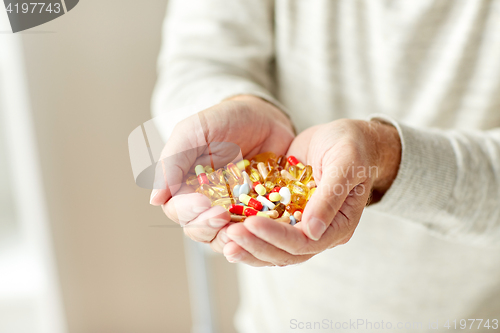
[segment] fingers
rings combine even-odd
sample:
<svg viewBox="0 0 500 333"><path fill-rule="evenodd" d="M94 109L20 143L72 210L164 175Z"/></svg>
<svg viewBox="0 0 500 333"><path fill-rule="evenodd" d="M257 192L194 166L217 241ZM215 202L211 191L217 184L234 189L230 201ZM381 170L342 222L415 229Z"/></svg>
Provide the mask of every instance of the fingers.
<svg viewBox="0 0 500 333"><path fill-rule="evenodd" d="M171 199L164 205L162 207L167 217L183 226L196 218L202 213L207 210L211 207L211 203L210 199L202 194L198 193L191 193L187 194L180 194L175 196Z"/></svg>
<svg viewBox="0 0 500 333"><path fill-rule="evenodd" d="M234 263L238 262L239 263L244 263L256 267L271 266L275 266L271 263L265 262L256 258L251 254L233 241L229 241L224 248L223 253L228 261Z"/></svg>
<svg viewBox="0 0 500 333"><path fill-rule="evenodd" d="M280 223L265 221L265 218L255 217L245 219L244 225L248 231L256 237L264 242L282 250L292 255L299 256L316 254L325 250L330 247L335 238L337 233L331 225L318 242L308 238L304 233L302 229L303 224L301 223L294 226L284 223ZM266 260L271 260L268 258L261 258L258 254L257 257ZM300 259L304 262L304 258L309 259L311 256L306 257ZM229 235L231 239L233 237Z"/></svg>
<svg viewBox="0 0 500 333"><path fill-rule="evenodd" d="M183 229L185 234L189 237L195 241L206 243L211 242L216 236L220 229L230 222L230 214L226 211L224 207L219 206L215 206L202 213L197 217L193 220L184 225Z"/></svg>
<svg viewBox="0 0 500 333"><path fill-rule="evenodd" d="M285 266L299 263L307 260L313 255L293 255L273 245L268 243L255 235L247 229L245 220L245 223L238 223L233 225L228 228L227 233L228 237L254 257L260 261L267 262L280 266ZM270 221L269 219L256 217L257 218L250 218L247 220L260 220L262 225L266 224L270 225L274 224L275 225L282 224ZM290 239L290 243L294 242ZM223 253L227 253L225 249Z"/></svg>
<svg viewBox="0 0 500 333"><path fill-rule="evenodd" d="M210 242L210 246L212 250L218 253L223 253L223 249L224 247L230 240L226 233L227 229L230 225L234 224L234 222L229 222L229 223L219 230L219 231L214 239Z"/></svg>

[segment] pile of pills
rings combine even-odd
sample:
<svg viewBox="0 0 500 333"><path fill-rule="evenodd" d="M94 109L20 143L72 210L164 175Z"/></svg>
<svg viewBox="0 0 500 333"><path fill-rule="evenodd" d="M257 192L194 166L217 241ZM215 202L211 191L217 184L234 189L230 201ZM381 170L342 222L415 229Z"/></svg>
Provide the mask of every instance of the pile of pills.
<svg viewBox="0 0 500 333"><path fill-rule="evenodd" d="M231 214L231 222L242 222L246 217L255 215L269 218L279 222L295 224L301 221L303 209L316 189L316 184L313 178L313 171L311 166L303 164L293 156L286 157L282 155L278 157L271 151L254 156L251 160L243 160L237 163L229 163L226 167L216 170L209 166L196 165L195 170L196 176L187 177L186 184L192 187L196 192L206 195L212 202L212 206L218 205L226 208Z"/></svg>

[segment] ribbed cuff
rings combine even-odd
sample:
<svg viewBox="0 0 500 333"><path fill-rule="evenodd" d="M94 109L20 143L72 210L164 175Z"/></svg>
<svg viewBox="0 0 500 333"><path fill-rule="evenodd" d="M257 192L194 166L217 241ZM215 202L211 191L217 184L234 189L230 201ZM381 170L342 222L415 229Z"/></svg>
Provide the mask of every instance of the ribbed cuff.
<svg viewBox="0 0 500 333"><path fill-rule="evenodd" d="M375 210L425 224L429 228L442 231L446 231L446 219L440 220L440 216L444 216L450 202L458 174L457 161L452 143L441 131L429 129L422 130L404 125L385 115L372 115L369 120L375 119L386 122L394 126L398 131L401 140L402 148L401 162L397 176L391 187L384 195L381 201L371 206Z"/></svg>

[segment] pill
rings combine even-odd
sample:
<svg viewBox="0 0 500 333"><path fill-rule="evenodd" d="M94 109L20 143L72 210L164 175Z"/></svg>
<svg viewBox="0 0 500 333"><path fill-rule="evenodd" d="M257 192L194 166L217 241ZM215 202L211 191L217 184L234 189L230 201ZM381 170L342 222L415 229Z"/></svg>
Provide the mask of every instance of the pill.
<svg viewBox="0 0 500 333"><path fill-rule="evenodd" d="M275 192L278 193L281 188L282 187L277 186L275 187L271 190L271 192Z"/></svg>
<svg viewBox="0 0 500 333"><path fill-rule="evenodd" d="M264 211L269 211L269 210L268 206L264 205L263 204L263 209L260 211L266 212Z"/></svg>
<svg viewBox="0 0 500 333"><path fill-rule="evenodd" d="M310 181L306 184L306 188L307 186L310 190L311 189L316 187L316 185L315 181Z"/></svg>
<svg viewBox="0 0 500 333"><path fill-rule="evenodd" d="M274 220L274 221L279 222L290 223L290 217L288 216L282 216L282 217L275 219Z"/></svg>
<svg viewBox="0 0 500 333"><path fill-rule="evenodd" d="M267 192L265 187L261 184L257 184L254 189L258 194L262 196L266 194L266 192ZM247 192L246 194L248 194Z"/></svg>
<svg viewBox="0 0 500 333"><path fill-rule="evenodd" d="M300 222L302 218L302 212L300 211L295 211L293 215L298 223L299 222Z"/></svg>
<svg viewBox="0 0 500 333"><path fill-rule="evenodd" d="M280 201L281 197L282 196L278 193L270 193L269 196L269 200L272 202L276 202Z"/></svg>
<svg viewBox="0 0 500 333"><path fill-rule="evenodd" d="M242 177L240 169L234 164L233 163L229 163L226 167L228 171L229 171L236 181L237 181L243 178Z"/></svg>
<svg viewBox="0 0 500 333"><path fill-rule="evenodd" d="M205 172L208 174L213 172L215 170L210 166L208 165L204 167Z"/></svg>
<svg viewBox="0 0 500 333"><path fill-rule="evenodd" d="M307 165L303 170L302 174L298 177L298 179L301 183L306 184L310 181L313 175L312 167L309 165Z"/></svg>
<svg viewBox="0 0 500 333"><path fill-rule="evenodd" d="M292 176L295 180L298 180L300 176L302 170L297 166L292 165L292 166L289 167L288 171Z"/></svg>
<svg viewBox="0 0 500 333"><path fill-rule="evenodd" d="M214 191L212 187L206 184L202 184L196 191L199 193L201 193L206 196L213 201L220 199L221 199L221 197L218 193Z"/></svg>
<svg viewBox="0 0 500 333"><path fill-rule="evenodd" d="M281 217L285 211L286 210L286 206L284 204L280 203L278 203L274 209L278 214L278 217Z"/></svg>
<svg viewBox="0 0 500 333"><path fill-rule="evenodd" d="M309 200L315 191L316 191L317 187L313 188L309 191L309 192L307 196L307 200Z"/></svg>
<svg viewBox="0 0 500 333"><path fill-rule="evenodd" d="M239 195L244 194L248 195L250 192L250 186L249 188L248 184L244 183L245 184L240 185L239 189L239 193L238 198L239 196Z"/></svg>
<svg viewBox="0 0 500 333"><path fill-rule="evenodd" d="M248 217L248 216L252 216L257 215L258 211L252 208L249 207L244 209L243 214Z"/></svg>
<svg viewBox="0 0 500 333"><path fill-rule="evenodd" d="M291 225L295 225L297 221L296 220L294 216L290 216L290 223Z"/></svg>
<svg viewBox="0 0 500 333"><path fill-rule="evenodd" d="M246 171L242 171L242 175L244 180L244 183L246 183L250 186L251 186L253 182L251 180L247 172Z"/></svg>
<svg viewBox="0 0 500 333"><path fill-rule="evenodd" d="M270 216L264 212L259 212L255 215L257 216L266 217L266 218L270 218Z"/></svg>
<svg viewBox="0 0 500 333"><path fill-rule="evenodd" d="M284 187L280 189L279 193L281 197L280 202L284 204L284 205L288 205L290 203L291 199L291 194L290 190L286 187Z"/></svg>
<svg viewBox="0 0 500 333"><path fill-rule="evenodd" d="M244 160L238 162L236 165L239 169L243 171L246 167L250 165L250 162L248 160L244 159Z"/></svg>
<svg viewBox="0 0 500 333"><path fill-rule="evenodd" d="M297 181L297 180L292 174L285 170L281 170L281 176L285 179L289 181Z"/></svg>
<svg viewBox="0 0 500 333"><path fill-rule="evenodd" d="M245 216L239 215L231 215L230 221L233 222L243 222L246 218Z"/></svg>
<svg viewBox="0 0 500 333"><path fill-rule="evenodd" d="M267 177L268 173L268 171L265 164L263 162L259 162L257 165L257 168L260 173L264 179Z"/></svg>
<svg viewBox="0 0 500 333"><path fill-rule="evenodd" d="M262 203L261 203L255 199L245 194L240 194L239 199L242 202L246 205L247 205L254 208L259 211L263 208Z"/></svg>
<svg viewBox="0 0 500 333"><path fill-rule="evenodd" d="M278 211L274 210L272 210L264 212L271 218L275 219L279 217L279 215Z"/></svg>
<svg viewBox="0 0 500 333"><path fill-rule="evenodd" d="M198 179L199 184L201 185L205 184L209 184L209 181L206 174L204 167L201 165L197 165L195 168L195 172Z"/></svg>
<svg viewBox="0 0 500 333"><path fill-rule="evenodd" d="M299 161L298 160L295 156L289 156L287 160L288 160L288 161L291 165L295 165L302 169L304 169L305 166Z"/></svg>
<svg viewBox="0 0 500 333"><path fill-rule="evenodd" d="M260 195L256 199L261 203L266 206L270 209L274 209L276 205L269 200L264 197Z"/></svg>
<svg viewBox="0 0 500 333"><path fill-rule="evenodd" d="M243 215L243 212L245 208L249 208L247 207L242 205L236 204L232 204L228 209L230 213L239 215Z"/></svg>
<svg viewBox="0 0 500 333"><path fill-rule="evenodd" d="M235 187L234 185L233 192L233 196L235 197L239 197L240 193L240 185L236 185Z"/></svg>

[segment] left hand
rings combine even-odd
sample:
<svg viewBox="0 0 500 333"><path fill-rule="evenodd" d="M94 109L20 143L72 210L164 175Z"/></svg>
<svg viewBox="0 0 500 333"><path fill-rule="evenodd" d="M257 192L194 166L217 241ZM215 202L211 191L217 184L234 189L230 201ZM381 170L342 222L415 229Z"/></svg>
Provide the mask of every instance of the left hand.
<svg viewBox="0 0 500 333"><path fill-rule="evenodd" d="M323 251L348 242L357 226L364 208L368 203L371 193L377 201L388 190L397 174L401 157L401 145L398 133L393 126L376 121L338 120L327 124L313 127L300 134L293 142L287 154L296 156L302 163L312 165L314 178L318 187L305 208L302 221L294 226L288 224L270 221L267 217L249 217L242 223L234 223L227 228L226 233L230 240L219 248L230 262L240 262L255 266L283 266L300 263Z"/></svg>

